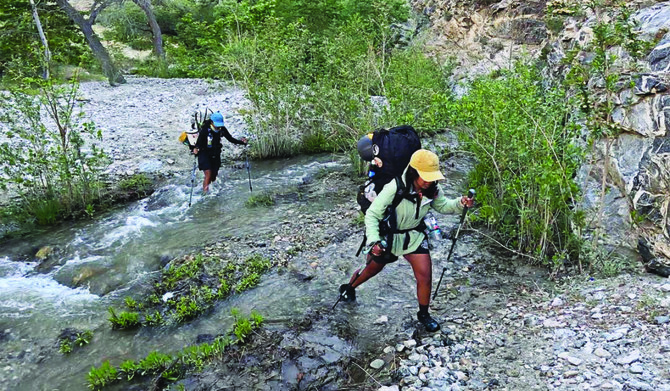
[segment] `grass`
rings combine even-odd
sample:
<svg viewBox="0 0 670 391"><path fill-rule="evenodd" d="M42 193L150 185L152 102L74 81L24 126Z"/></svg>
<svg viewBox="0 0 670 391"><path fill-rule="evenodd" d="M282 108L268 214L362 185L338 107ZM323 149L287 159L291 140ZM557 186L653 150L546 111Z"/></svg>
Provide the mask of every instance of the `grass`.
<svg viewBox="0 0 670 391"><path fill-rule="evenodd" d="M110 307L110 321L114 329L126 329L144 326L155 326L174 322L181 323L194 319L214 306L217 300L223 300L232 293L238 293L257 286L263 273L270 269L272 262L260 254L252 254L240 263L228 262L218 257L206 257L199 254L195 256L188 256L179 265L175 262L164 272L160 281L155 284L155 291L140 301L127 296L124 300L125 306L133 312L122 312L118 314ZM164 302L161 298L168 292L173 296Z"/></svg>
<svg viewBox="0 0 670 391"><path fill-rule="evenodd" d="M263 194L251 195L245 202L245 206L249 208L262 207L269 207L275 205L274 195L269 193L261 193Z"/></svg>
<svg viewBox="0 0 670 391"><path fill-rule="evenodd" d="M230 346L244 343L254 331L259 328L264 320L260 314L252 311L249 317L242 316L237 308L232 308L231 313L235 321L231 329L226 335L217 337L212 343L205 343L186 347L176 354L172 355L156 351L152 351L144 358L140 360L127 360L120 364L118 368L113 366L109 361L105 361L98 367L92 367L88 374L88 387L92 390L101 390L122 380L131 381L137 376L155 376L160 374L163 379L169 383L174 382L185 377L190 373L202 371L207 364L217 357L221 357Z"/></svg>

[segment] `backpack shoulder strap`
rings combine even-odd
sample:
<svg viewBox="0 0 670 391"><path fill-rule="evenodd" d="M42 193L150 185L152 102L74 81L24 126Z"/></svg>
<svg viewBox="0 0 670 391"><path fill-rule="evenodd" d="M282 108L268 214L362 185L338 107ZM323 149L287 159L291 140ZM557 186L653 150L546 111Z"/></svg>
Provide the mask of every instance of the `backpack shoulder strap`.
<svg viewBox="0 0 670 391"><path fill-rule="evenodd" d="M397 187L393 200L391 204L392 208L394 211L402 200L406 192L406 187L404 186L400 176L397 176L393 179L395 179L396 187Z"/></svg>

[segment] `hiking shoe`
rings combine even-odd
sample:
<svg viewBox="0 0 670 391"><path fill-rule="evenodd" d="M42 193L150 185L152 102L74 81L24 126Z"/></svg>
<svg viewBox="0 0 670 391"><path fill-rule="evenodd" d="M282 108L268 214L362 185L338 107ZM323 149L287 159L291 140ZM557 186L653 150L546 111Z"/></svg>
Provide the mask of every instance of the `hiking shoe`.
<svg viewBox="0 0 670 391"><path fill-rule="evenodd" d="M339 291L342 298L341 300L344 302L352 302L356 300L356 298L355 289L353 288L348 284L344 284L340 286Z"/></svg>
<svg viewBox="0 0 670 391"><path fill-rule="evenodd" d="M423 313L419 312L418 314L417 312L417 318L421 324L423 324L427 332L434 332L440 329L440 325L427 313Z"/></svg>

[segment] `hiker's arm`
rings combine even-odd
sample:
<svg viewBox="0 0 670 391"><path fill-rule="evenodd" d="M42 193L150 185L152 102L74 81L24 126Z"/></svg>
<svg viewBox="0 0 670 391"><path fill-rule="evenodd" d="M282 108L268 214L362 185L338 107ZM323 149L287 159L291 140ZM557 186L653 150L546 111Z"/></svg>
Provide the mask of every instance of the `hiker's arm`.
<svg viewBox="0 0 670 391"><path fill-rule="evenodd" d="M234 144L241 145L246 145L245 141L235 139L229 132L225 126L224 126L220 128L222 130L220 130L223 136L230 142Z"/></svg>
<svg viewBox="0 0 670 391"><path fill-rule="evenodd" d="M372 203L367 211L365 215L365 221L367 241L367 245L373 244L381 240L379 229L379 223L382 219L387 206L391 204L395 195L397 187L395 181L387 183Z"/></svg>
<svg viewBox="0 0 670 391"><path fill-rule="evenodd" d="M450 199L446 198L444 191L438 183L438 193L437 197L433 200L431 204L433 208L438 212L443 214L454 213L459 213L463 210L463 205L461 202L461 197Z"/></svg>

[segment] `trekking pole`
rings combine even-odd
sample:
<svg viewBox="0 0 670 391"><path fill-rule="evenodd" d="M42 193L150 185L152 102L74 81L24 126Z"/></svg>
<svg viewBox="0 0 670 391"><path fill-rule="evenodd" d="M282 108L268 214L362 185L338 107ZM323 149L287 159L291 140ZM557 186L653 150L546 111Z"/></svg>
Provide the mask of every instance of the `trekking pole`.
<svg viewBox="0 0 670 391"><path fill-rule="evenodd" d="M448 263L453 253L455 246L456 242L458 238L468 210L469 208L466 206L464 206L458 228L455 234L452 238L452 244L449 252L448 257L446 262ZM432 299L435 300L442 280L447 267L445 265L442 272L437 286ZM473 199L475 195L475 190L470 188L468 195L468 199Z"/></svg>
<svg viewBox="0 0 670 391"><path fill-rule="evenodd" d="M250 169L250 165L248 155L248 148L245 148L246 167L247 169L249 181L249 184L250 192L252 192L252 187Z"/></svg>
<svg viewBox="0 0 670 391"><path fill-rule="evenodd" d="M188 207L189 206L190 208L192 201L193 188L195 187L195 180L197 171L197 155L194 160L193 171L192 169L191 180L191 189L190 194Z"/></svg>
<svg viewBox="0 0 670 391"><path fill-rule="evenodd" d="M350 285L354 283L360 275L361 274L360 271L361 270L360 268L355 271L354 275L350 281L349 284ZM344 290L339 296L337 301L335 303L331 309L331 310L334 309L343 297L346 292L346 290Z"/></svg>

